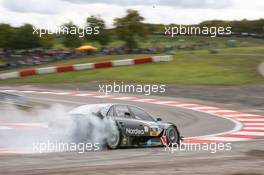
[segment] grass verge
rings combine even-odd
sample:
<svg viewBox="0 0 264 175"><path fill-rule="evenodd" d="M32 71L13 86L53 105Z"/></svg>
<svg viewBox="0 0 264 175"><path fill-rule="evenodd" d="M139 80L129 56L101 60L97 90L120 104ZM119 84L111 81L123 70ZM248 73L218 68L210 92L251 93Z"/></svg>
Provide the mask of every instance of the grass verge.
<svg viewBox="0 0 264 175"><path fill-rule="evenodd" d="M256 84L264 84L264 79L257 71L258 64L264 61L264 55L260 56L246 55L248 54L263 53L263 47L251 47L247 48L220 49L220 54L209 54L207 50L199 51L180 52L175 55L172 62L167 62L153 63L133 66L117 67L105 69L89 70L52 74L42 75L18 79L1 80L0 84L11 83L64 83L85 82L102 80L100 81L122 81L127 82L150 83L180 84L197 85L233 85ZM245 55L228 55L231 53L241 53L242 50ZM109 57L107 58L100 58L103 59L121 59L116 57Z"/></svg>

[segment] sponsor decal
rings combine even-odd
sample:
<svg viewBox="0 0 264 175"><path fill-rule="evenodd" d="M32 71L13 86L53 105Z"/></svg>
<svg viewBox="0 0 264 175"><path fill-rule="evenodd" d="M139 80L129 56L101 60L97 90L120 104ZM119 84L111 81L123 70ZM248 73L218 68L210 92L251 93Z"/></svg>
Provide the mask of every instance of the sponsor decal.
<svg viewBox="0 0 264 175"><path fill-rule="evenodd" d="M149 132L149 127L148 126L144 126L144 130L145 132Z"/></svg>
<svg viewBox="0 0 264 175"><path fill-rule="evenodd" d="M161 132L153 131L151 133L150 131L150 136L158 136L160 133Z"/></svg>
<svg viewBox="0 0 264 175"><path fill-rule="evenodd" d="M126 133L133 135L143 135L145 133L144 130L136 129L138 128L133 129L129 128L126 128Z"/></svg>
<svg viewBox="0 0 264 175"><path fill-rule="evenodd" d="M167 137L163 135L160 139L161 139L163 145L167 146L167 142L168 143L166 138Z"/></svg>
<svg viewBox="0 0 264 175"><path fill-rule="evenodd" d="M159 128L155 126L156 127L151 127L150 131L151 129L150 136L157 136L161 133L160 128Z"/></svg>
<svg viewBox="0 0 264 175"><path fill-rule="evenodd" d="M123 145L127 145L128 144L128 140L125 136L122 141Z"/></svg>

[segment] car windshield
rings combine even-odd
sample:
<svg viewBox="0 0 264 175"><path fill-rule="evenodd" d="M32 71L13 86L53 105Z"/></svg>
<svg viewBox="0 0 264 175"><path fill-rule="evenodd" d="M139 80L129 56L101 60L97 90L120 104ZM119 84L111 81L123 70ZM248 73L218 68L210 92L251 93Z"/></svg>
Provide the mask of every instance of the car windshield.
<svg viewBox="0 0 264 175"><path fill-rule="evenodd" d="M155 121L148 113L139 108L131 106L130 108L134 115L136 119L139 119L149 121Z"/></svg>
<svg viewBox="0 0 264 175"><path fill-rule="evenodd" d="M156 121L149 115L145 115L147 116L134 116L138 119L141 119L147 121Z"/></svg>

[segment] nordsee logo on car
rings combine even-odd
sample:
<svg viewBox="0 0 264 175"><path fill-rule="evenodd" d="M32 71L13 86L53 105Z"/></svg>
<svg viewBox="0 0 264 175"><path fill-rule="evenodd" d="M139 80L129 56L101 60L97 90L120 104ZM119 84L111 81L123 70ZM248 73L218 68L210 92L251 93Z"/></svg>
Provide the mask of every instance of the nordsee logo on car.
<svg viewBox="0 0 264 175"><path fill-rule="evenodd" d="M144 134L144 130L136 129L138 128L133 129L129 128L126 128L126 133L131 134L140 135Z"/></svg>

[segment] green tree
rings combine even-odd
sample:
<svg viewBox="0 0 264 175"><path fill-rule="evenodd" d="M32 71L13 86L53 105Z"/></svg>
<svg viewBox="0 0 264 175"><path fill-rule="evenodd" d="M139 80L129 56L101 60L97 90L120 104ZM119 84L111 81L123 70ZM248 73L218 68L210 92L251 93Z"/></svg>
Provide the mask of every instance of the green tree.
<svg viewBox="0 0 264 175"><path fill-rule="evenodd" d="M235 21L227 21L217 20L205 21L200 23L200 26L215 26L219 27L221 26L226 27L231 26L232 28L232 32L249 33L256 33L263 34L264 32L264 27L263 29L264 23L264 19L253 20L249 20L243 19L245 20Z"/></svg>
<svg viewBox="0 0 264 175"><path fill-rule="evenodd" d="M40 43L42 48L52 48L54 44L54 36L50 34L46 34L42 36L41 39Z"/></svg>
<svg viewBox="0 0 264 175"><path fill-rule="evenodd" d="M118 38L126 42L126 47L131 48L137 48L138 46L138 42L137 44L136 38L140 38L144 37L145 30L144 26L142 22L145 19L135 10L129 10L131 9L127 10L127 14L126 16L122 18L118 18L114 19L114 26L116 27L116 31Z"/></svg>
<svg viewBox="0 0 264 175"><path fill-rule="evenodd" d="M65 46L69 48L74 48L80 46L82 43L82 41L78 33L78 26L73 24L72 22L68 22L61 26L64 29L64 33L62 37L62 41L64 45Z"/></svg>
<svg viewBox="0 0 264 175"><path fill-rule="evenodd" d="M41 46L40 42L40 38L36 35L33 34L33 32L34 30L32 25L30 24L26 24L20 27L15 29L13 34L10 39L10 48L15 49L28 49L37 48Z"/></svg>
<svg viewBox="0 0 264 175"><path fill-rule="evenodd" d="M94 31L93 34L89 35L86 35L86 39L89 41L96 41L100 44L104 46L106 46L111 40L110 33L106 28L105 22L104 21L101 17L97 16L91 16L86 19L86 26L89 27L93 28L93 30L95 30L99 31L98 34L94 34L98 32Z"/></svg>
<svg viewBox="0 0 264 175"><path fill-rule="evenodd" d="M12 36L14 32L14 28L8 24L0 24L0 48L9 48L11 43L11 36Z"/></svg>

